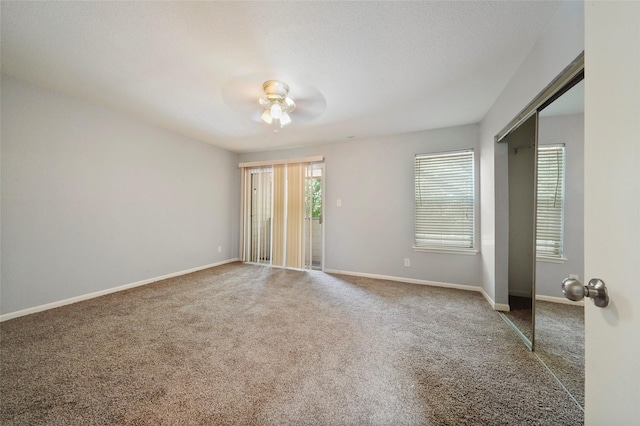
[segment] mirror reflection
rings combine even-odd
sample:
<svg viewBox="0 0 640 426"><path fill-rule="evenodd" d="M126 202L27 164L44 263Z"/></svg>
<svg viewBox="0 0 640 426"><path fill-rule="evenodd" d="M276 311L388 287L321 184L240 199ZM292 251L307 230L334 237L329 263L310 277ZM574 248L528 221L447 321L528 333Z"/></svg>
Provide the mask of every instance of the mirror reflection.
<svg viewBox="0 0 640 426"><path fill-rule="evenodd" d="M535 350L541 359L567 388L584 408L584 303L571 302L563 296L560 284L564 278L574 276L584 280L584 186L583 182L584 170L583 146L584 132L584 79L539 112L538 141L537 230L536 245L537 258L535 276Z"/></svg>

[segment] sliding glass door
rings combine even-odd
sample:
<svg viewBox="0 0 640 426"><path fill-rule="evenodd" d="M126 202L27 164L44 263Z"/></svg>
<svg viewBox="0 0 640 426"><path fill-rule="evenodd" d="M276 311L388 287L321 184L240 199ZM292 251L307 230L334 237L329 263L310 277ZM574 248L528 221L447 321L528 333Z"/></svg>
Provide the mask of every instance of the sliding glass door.
<svg viewBox="0 0 640 426"><path fill-rule="evenodd" d="M323 164L315 163L290 163L252 167L244 167L243 172L243 240L242 261L298 269L322 269L322 178Z"/></svg>

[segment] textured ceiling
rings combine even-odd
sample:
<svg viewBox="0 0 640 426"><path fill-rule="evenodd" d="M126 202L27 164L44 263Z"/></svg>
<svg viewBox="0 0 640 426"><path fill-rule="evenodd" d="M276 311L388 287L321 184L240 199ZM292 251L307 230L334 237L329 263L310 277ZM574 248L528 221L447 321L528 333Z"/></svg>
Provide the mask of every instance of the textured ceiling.
<svg viewBox="0 0 640 426"><path fill-rule="evenodd" d="M559 2L241 2L1 2L2 72L46 87L122 111L162 127L237 152L244 152L307 145L480 122L560 7ZM266 79L280 79L289 84L293 99L314 95L324 102L304 106L291 114L293 123L275 134L270 126L252 120L259 111L257 100ZM305 107L315 108L315 119L304 120Z"/></svg>

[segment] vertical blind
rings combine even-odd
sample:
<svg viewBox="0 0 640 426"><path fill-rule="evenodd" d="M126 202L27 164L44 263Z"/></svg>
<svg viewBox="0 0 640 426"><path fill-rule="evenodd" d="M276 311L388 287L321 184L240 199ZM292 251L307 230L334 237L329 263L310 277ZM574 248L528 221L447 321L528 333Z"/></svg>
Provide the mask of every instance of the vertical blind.
<svg viewBox="0 0 640 426"><path fill-rule="evenodd" d="M536 248L537 256L561 258L563 254L563 229L565 174L565 147L561 145L550 145L546 146L539 146L537 164L537 187Z"/></svg>
<svg viewBox="0 0 640 426"><path fill-rule="evenodd" d="M307 163L289 163L255 167L243 167L243 199L242 257L243 261L262 263L293 268L311 267L311 260L305 250L306 186L306 181L311 175L307 170L312 166Z"/></svg>
<svg viewBox="0 0 640 426"><path fill-rule="evenodd" d="M303 268L305 263L304 254L304 246L305 190L305 172L306 164L295 163L287 165L287 194L286 217L286 243L282 249L286 250L286 261L285 266L292 268Z"/></svg>
<svg viewBox="0 0 640 426"><path fill-rule="evenodd" d="M286 164L273 165L274 173L274 186L273 190L274 194L273 201L273 243L272 264L278 266L284 266L286 253L284 253L286 233L286 170Z"/></svg>
<svg viewBox="0 0 640 426"><path fill-rule="evenodd" d="M248 222L246 228L251 231L247 236L253 243L245 248L246 252L245 256L253 262L262 263L268 263L271 261L272 213L272 204L273 170L271 167L260 167L249 170L246 176L246 182L249 188L248 192L248 196L245 201L248 211L245 220Z"/></svg>
<svg viewBox="0 0 640 426"><path fill-rule="evenodd" d="M475 248L474 213L474 150L470 150L433 154L416 155L415 160L415 248L450 249L471 249Z"/></svg>

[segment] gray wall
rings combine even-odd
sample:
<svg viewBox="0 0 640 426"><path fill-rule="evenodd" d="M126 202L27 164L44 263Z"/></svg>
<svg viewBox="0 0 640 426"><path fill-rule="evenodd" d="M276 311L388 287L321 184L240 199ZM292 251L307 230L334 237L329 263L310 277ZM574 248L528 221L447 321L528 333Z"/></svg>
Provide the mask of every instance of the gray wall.
<svg viewBox="0 0 640 426"><path fill-rule="evenodd" d="M505 153L495 142L494 137L533 99L584 50L584 2L564 2L559 12L533 48L519 69L496 100L481 123L480 128L481 159L481 213L482 287L490 297L504 309L508 301L508 276L505 250L508 244L504 244L508 236L495 226L502 220L499 213L507 200L497 199L496 194L505 180L505 170L497 167Z"/></svg>
<svg viewBox="0 0 640 426"><path fill-rule="evenodd" d="M564 298L561 289L562 280L572 274L580 275L580 279L584 282L584 121L583 114L563 115L540 118L539 131L539 145L564 143L566 147L565 151L566 157L564 240L564 256L567 260L562 264L542 262L537 262L536 273L536 293L540 295Z"/></svg>
<svg viewBox="0 0 640 426"><path fill-rule="evenodd" d="M449 254L414 252L412 248L414 240L414 155L468 148L478 148L478 125L456 127L370 139L356 140L305 148L246 154L239 155L242 162L323 155L325 159L326 189L325 196L325 268L328 269L475 286L480 286L480 253L476 256ZM403 267L403 258L411 258L411 267ZM342 200L342 207L337 207L337 199Z"/></svg>
<svg viewBox="0 0 640 426"><path fill-rule="evenodd" d="M237 233L239 173L237 167L237 155L142 123L116 112L44 89L2 74L1 125L2 130L1 203L2 251L1 310L4 314L237 257Z"/></svg>

